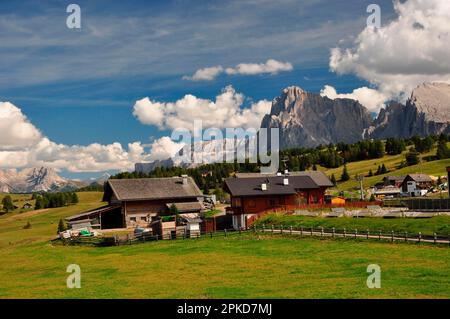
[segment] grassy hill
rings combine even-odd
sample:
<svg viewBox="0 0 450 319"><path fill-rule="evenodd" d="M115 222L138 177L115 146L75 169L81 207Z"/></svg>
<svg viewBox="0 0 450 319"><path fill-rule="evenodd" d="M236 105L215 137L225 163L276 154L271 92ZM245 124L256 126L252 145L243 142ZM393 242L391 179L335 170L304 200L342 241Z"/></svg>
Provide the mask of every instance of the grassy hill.
<svg viewBox="0 0 450 319"><path fill-rule="evenodd" d="M188 240L150 242L130 246L94 247L64 246L60 244L52 244L49 240L55 237L58 220L70 215L101 206L101 193L79 193L80 203L72 206L20 213L14 212L0 217L0 298L450 298L450 251L448 247L399 243L395 244L351 240L341 241L259 235L232 235L210 239L206 237ZM78 264L81 268L81 289L67 289L66 284L67 275L66 269L69 264ZM378 264L381 268L381 289L368 289L366 285L368 264ZM22 229L28 221L32 224L32 229Z"/></svg>
<svg viewBox="0 0 450 319"><path fill-rule="evenodd" d="M338 188L341 190L351 190L359 187L358 183L355 179L355 175L362 174L365 176L364 181L364 187L366 188L374 185L377 183L382 181L385 176L392 175L405 175L413 173L423 173L435 176L446 176L446 167L450 165L450 159L439 160L435 161L426 161L426 158L435 154L436 150L434 149L430 152L421 154L421 163L416 165L406 167L399 169L398 168L401 163L405 158L406 152L393 156L387 155L382 158L355 162L348 163L347 168L351 178L349 181L343 182L339 182L339 180L343 170L343 166L338 168L330 169L318 166L318 169L323 171L330 177L333 173L338 181ZM374 174L379 166L384 164L389 171L387 174L368 177L368 174L371 169Z"/></svg>

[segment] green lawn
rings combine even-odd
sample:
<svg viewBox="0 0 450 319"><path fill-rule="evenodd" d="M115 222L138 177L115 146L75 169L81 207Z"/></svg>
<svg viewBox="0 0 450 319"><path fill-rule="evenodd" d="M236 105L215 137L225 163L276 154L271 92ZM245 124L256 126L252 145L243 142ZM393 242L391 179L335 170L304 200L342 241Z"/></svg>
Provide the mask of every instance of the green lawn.
<svg viewBox="0 0 450 319"><path fill-rule="evenodd" d="M392 175L405 175L415 173L423 173L435 176L446 176L446 167L450 165L450 159L441 160L428 162L424 160L420 164L398 169L398 167L405 157L405 151L403 154L392 156L387 155L382 158L349 163L346 165L351 178L349 181L343 182L339 182L339 180L343 170L343 166L332 169L327 169L323 167L318 167L318 169L324 171L328 176L335 175L336 179L338 179L338 186L339 190L351 190L360 186L355 179L355 175L362 174L365 176L364 181L364 187L367 188L381 182L385 176ZM367 177L370 169L375 174L378 167L383 164L386 166L389 171L387 174ZM421 159L428 156L435 155L435 150L421 155Z"/></svg>
<svg viewBox="0 0 450 319"><path fill-rule="evenodd" d="M346 228L349 232L357 229L364 232L368 229L374 232L381 230L384 232L396 231L394 232L407 232L410 234L417 234L420 232L425 235L433 235L435 232L440 235L446 236L450 236L450 216L439 216L421 219L405 218L385 219L377 217L363 218L344 217L336 218L314 217L277 214L271 214L258 219L256 224L260 226L264 224L267 226L274 225L287 227L291 226L296 227L314 228L323 227L329 229L333 227L340 229Z"/></svg>
<svg viewBox="0 0 450 319"><path fill-rule="evenodd" d="M93 247L64 246L48 241L55 236L58 219L101 205L101 193L80 193L80 204L72 206L26 213L16 213L0 216L0 298L450 298L450 251L448 247L399 243L394 244L351 240L345 241L258 235L237 235L210 239L206 238L186 240L149 242L137 245L99 248ZM81 289L66 289L66 266L74 263L81 267ZM366 270L369 264L378 264L381 268L381 289L367 289L366 284L367 275ZM28 220L32 225L32 229L21 229Z"/></svg>

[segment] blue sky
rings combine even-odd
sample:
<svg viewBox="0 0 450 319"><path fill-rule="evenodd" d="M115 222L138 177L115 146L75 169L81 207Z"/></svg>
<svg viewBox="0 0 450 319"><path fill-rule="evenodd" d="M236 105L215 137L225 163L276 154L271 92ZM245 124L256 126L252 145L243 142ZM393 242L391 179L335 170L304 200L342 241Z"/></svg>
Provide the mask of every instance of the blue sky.
<svg viewBox="0 0 450 319"><path fill-rule="evenodd" d="M265 0L231 1L14 1L5 0L0 3L0 101L9 101L19 108L42 133L56 143L84 145L96 142L103 144L118 142L125 144L135 141L146 143L169 132L141 123L132 115L134 102L145 97L162 102L176 101L188 93L204 99L214 99L228 84L247 97L246 103L263 99L272 100L286 86L297 85L309 91L318 92L328 83L344 94L369 83L352 75L338 76L329 70L330 49L352 40L366 25L366 7L374 1L348 0L273 1ZM250 76L220 74L214 81L188 81L181 78L186 75L191 75L198 69L217 65L234 66L240 63L262 63L270 58L291 63L294 71ZM65 22L68 15L65 10L68 3L77 3L81 8L82 29L68 29ZM382 24L388 21L394 16L392 1L376 1L382 8ZM66 171L65 176L75 176Z"/></svg>

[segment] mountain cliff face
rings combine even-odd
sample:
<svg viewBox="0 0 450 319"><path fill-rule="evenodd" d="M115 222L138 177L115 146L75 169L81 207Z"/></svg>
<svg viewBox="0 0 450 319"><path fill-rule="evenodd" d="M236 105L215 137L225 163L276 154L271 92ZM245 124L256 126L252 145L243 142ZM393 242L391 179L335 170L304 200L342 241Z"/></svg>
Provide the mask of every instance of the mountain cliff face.
<svg viewBox="0 0 450 319"><path fill-rule="evenodd" d="M320 144L325 144L341 142L352 143L367 138L408 137L415 135L425 136L431 134L450 133L450 85L442 83L424 83L416 88L405 105L392 101L386 108L381 110L378 116L374 121L366 108L356 101L348 99L337 99L333 100L313 93L308 93L297 87L290 87L283 90L282 95L273 101L270 114L264 117L261 124L261 128L280 128L280 145L282 149L293 147L314 147Z"/></svg>
<svg viewBox="0 0 450 319"><path fill-rule="evenodd" d="M300 87L289 87L284 90L281 96L275 99L272 104L271 112L263 118L261 128L280 128L280 147L283 149L293 147L312 147L322 144L336 143L339 142L351 143L361 140L366 129L373 125L373 121L370 114L366 108L356 101L349 99L338 99L332 100L317 94L305 92Z"/></svg>
<svg viewBox="0 0 450 319"><path fill-rule="evenodd" d="M375 138L398 137L410 137L415 135L424 136L432 134L450 133L450 85L443 83L424 83L416 88L412 93L405 105L393 102L389 104L386 108L381 110L375 122L371 137Z"/></svg>
<svg viewBox="0 0 450 319"><path fill-rule="evenodd" d="M0 192L8 193L12 192L19 193L27 193L38 192L55 191L72 190L78 187L70 181L68 181L58 175L54 169L43 167L40 168L28 168L18 171L14 169L0 170Z"/></svg>

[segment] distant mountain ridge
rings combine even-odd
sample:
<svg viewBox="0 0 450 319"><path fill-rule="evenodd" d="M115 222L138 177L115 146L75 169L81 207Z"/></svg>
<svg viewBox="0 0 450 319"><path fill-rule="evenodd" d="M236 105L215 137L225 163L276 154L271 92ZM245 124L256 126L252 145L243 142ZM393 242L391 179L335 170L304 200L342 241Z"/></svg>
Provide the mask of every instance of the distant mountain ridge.
<svg viewBox="0 0 450 319"><path fill-rule="evenodd" d="M69 191L77 189L79 185L75 182L61 178L53 168L41 167L39 168L27 168L20 170L12 169L0 170L0 192L7 193L24 193L41 192L64 191Z"/></svg>
<svg viewBox="0 0 450 319"><path fill-rule="evenodd" d="M271 112L262 119L261 128L280 128L280 145L281 149L300 147L314 147L320 144L339 143L337 142L353 143L366 138L410 137L414 135L425 136L432 134L450 133L450 85L445 83L424 83L415 88L406 104L391 101L386 108L381 110L376 119L372 118L368 110L357 101L349 99L329 99L318 94L306 92L298 87L289 87L283 90L281 96L273 100Z"/></svg>

